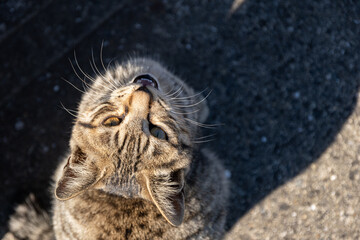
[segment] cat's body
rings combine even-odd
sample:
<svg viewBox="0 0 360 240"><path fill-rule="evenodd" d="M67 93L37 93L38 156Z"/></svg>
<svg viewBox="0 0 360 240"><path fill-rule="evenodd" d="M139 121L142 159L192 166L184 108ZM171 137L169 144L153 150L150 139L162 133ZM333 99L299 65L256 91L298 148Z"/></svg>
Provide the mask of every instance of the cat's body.
<svg viewBox="0 0 360 240"><path fill-rule="evenodd" d="M83 96L70 142L70 153L59 166L54 177L56 184L54 188L55 196L53 207L53 228L57 239L217 239L222 236L226 215L225 209L228 189L222 165L210 151L198 149L194 143L198 133L198 125L193 123L203 122L207 116L207 108L205 102L197 97L191 88L154 61L146 59L135 59L106 72L104 76L99 76Z"/></svg>
<svg viewBox="0 0 360 240"><path fill-rule="evenodd" d="M121 198L98 191L88 191L74 198L67 201L58 202L55 204L54 225L57 239L175 239L219 239L223 231L224 221L226 216L224 206L226 195L219 195L214 193L224 193L227 189L220 189L219 180L222 181L221 174L223 170L214 157L207 152L199 161L197 168L189 177L185 186L185 216L182 224L177 227L172 226L164 218L153 203L139 199L131 199ZM221 177L213 178L209 179L209 175ZM204 191L205 186L209 191Z"/></svg>

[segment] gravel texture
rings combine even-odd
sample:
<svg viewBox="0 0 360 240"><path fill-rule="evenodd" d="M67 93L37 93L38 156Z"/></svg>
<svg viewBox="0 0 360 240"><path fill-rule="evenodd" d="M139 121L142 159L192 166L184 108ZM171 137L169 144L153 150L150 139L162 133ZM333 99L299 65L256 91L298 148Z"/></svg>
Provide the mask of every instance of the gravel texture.
<svg viewBox="0 0 360 240"><path fill-rule="evenodd" d="M99 53L102 42L105 64L132 56L150 56L160 60L197 90L213 90L208 100L211 111L208 123L223 124L215 130L205 130L204 134L216 134L214 141L204 144L213 149L224 161L231 184L227 239L359 239L360 141L360 107L357 103L360 78L360 1L305 0L301 1L257 0L171 1L167 0L79 1L57 0L25 1L4 0L0 4L0 150L2 154L0 161L0 237L4 234L9 215L16 204L22 202L30 192L34 192L44 209L49 207L49 180L60 157L67 148L73 118L61 108L61 104L74 110L81 94L61 78L81 88L81 81L77 79L70 62L75 63L74 50L81 68L93 75L89 62L92 58L92 48L95 62L100 66Z"/></svg>

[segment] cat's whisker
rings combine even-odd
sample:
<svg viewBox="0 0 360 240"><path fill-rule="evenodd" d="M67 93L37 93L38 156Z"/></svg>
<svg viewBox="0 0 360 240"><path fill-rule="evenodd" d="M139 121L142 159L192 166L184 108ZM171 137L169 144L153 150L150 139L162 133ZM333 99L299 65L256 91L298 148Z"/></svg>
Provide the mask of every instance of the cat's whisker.
<svg viewBox="0 0 360 240"><path fill-rule="evenodd" d="M211 142L217 139L208 139L210 140L198 141L192 141L192 143L197 144L199 144Z"/></svg>
<svg viewBox="0 0 360 240"><path fill-rule="evenodd" d="M69 60L70 64L74 72L78 79L89 87L85 80L81 78L75 69L75 68L70 59ZM94 81L92 80L90 79L90 81Z"/></svg>
<svg viewBox="0 0 360 240"><path fill-rule="evenodd" d="M194 107L205 101L209 96L211 94L212 90L204 97L204 98L196 103L189 105L182 105L184 106L178 105L174 105L181 108L189 108Z"/></svg>
<svg viewBox="0 0 360 240"><path fill-rule="evenodd" d="M187 121L200 127L212 129L220 126L223 126L223 124L206 124L198 122L194 120L187 118L183 118Z"/></svg>
<svg viewBox="0 0 360 240"><path fill-rule="evenodd" d="M172 106L177 107L177 109L189 108L193 108L195 106L191 106L189 105L190 106L182 105L177 105L173 104Z"/></svg>
<svg viewBox="0 0 360 240"><path fill-rule="evenodd" d="M200 111L200 109L197 109L197 110L189 112L178 112L171 110L170 111L175 114L181 114L182 115L187 114L191 114L196 113Z"/></svg>
<svg viewBox="0 0 360 240"><path fill-rule="evenodd" d="M106 71L109 71L110 69L110 67L111 63L117 58L113 57L115 58L112 58L109 62L106 67Z"/></svg>
<svg viewBox="0 0 360 240"><path fill-rule="evenodd" d="M77 87L69 81L62 77L61 79L65 81L69 84L74 88L80 92L84 94L86 92L82 90Z"/></svg>
<svg viewBox="0 0 360 240"><path fill-rule="evenodd" d="M96 80L84 71L83 70L80 66L80 65L77 59L76 52L74 49L74 59L77 66L81 73L87 78L91 81L93 82ZM71 61L70 62L74 70L75 71L74 67ZM82 80L81 78L80 80ZM76 72L77 74L77 71Z"/></svg>
<svg viewBox="0 0 360 240"><path fill-rule="evenodd" d="M107 77L101 74L98 74L99 77L105 81L109 82L111 86L110 88L108 87L104 84L101 85L106 88L110 91L112 91L116 89L116 87L110 79L106 78ZM96 73L96 71L94 63L93 64L91 60L89 60L90 65L93 71Z"/></svg>
<svg viewBox="0 0 360 240"><path fill-rule="evenodd" d="M62 103L61 101L60 103L61 105L64 110L76 119L78 117L73 113L71 112L72 110L66 108Z"/></svg>
<svg viewBox="0 0 360 240"><path fill-rule="evenodd" d="M177 95L173 97L176 98L182 94L184 89L182 87L181 90L178 94L175 94Z"/></svg>
<svg viewBox="0 0 360 240"><path fill-rule="evenodd" d="M200 137L194 138L194 140L201 140L212 137L216 136L218 134L211 134L209 135L208 135Z"/></svg>
<svg viewBox="0 0 360 240"><path fill-rule="evenodd" d="M100 76L104 79L105 79L105 76L101 73L97 67L96 62L95 64L94 52L92 48L91 51L93 65L96 71L94 71L96 74Z"/></svg>
<svg viewBox="0 0 360 240"><path fill-rule="evenodd" d="M86 83L85 79L83 79L82 84L83 88L85 92L89 92L88 91L90 88L91 87L87 84L89 83Z"/></svg>
<svg viewBox="0 0 360 240"><path fill-rule="evenodd" d="M103 54L104 40L103 40L101 44L100 53L100 58L101 64L103 68L103 69L106 73L107 70L104 65L103 58Z"/></svg>
<svg viewBox="0 0 360 240"><path fill-rule="evenodd" d="M175 92L168 95L166 96L169 98L176 94L180 91L182 91L182 87L180 86L178 90L175 91Z"/></svg>
<svg viewBox="0 0 360 240"><path fill-rule="evenodd" d="M164 93L164 96L167 97L168 97L168 96L175 88L175 86L173 86L168 92Z"/></svg>
<svg viewBox="0 0 360 240"><path fill-rule="evenodd" d="M171 98L171 100L184 100L191 99L195 98L195 97L200 95L208 89L209 88L205 88L205 89L191 96L183 97L175 98Z"/></svg>

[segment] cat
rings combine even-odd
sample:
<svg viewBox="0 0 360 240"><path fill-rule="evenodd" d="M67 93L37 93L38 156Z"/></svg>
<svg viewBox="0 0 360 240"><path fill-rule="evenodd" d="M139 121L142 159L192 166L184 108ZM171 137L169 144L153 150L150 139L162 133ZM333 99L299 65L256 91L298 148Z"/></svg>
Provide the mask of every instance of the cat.
<svg viewBox="0 0 360 240"><path fill-rule="evenodd" d="M54 193L52 223L48 220L48 216L42 212L38 224L42 230L27 230L37 224L20 227L24 217L28 217L23 210L34 205L19 206L10 222L10 230L4 239L24 238L27 234L29 239L210 239L220 239L224 232L228 194L228 184L221 161L209 150L200 148L195 142L199 134L199 128L207 117L209 111L205 100L184 82L175 76L159 63L153 60L144 58L134 58L113 67L96 77L83 95L79 105L75 123L71 135L69 152L61 162L54 175Z"/></svg>

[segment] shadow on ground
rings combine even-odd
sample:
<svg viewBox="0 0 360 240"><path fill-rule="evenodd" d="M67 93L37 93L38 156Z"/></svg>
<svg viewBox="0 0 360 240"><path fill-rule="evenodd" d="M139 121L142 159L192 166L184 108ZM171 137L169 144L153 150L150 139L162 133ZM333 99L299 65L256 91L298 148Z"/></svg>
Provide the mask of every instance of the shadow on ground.
<svg viewBox="0 0 360 240"><path fill-rule="evenodd" d="M1 4L0 12L13 11L12 15L3 14L0 20L1 83L0 114L1 157L0 178L1 186L0 207L1 235L5 230L5 225L15 203L22 202L29 192L35 192L44 206L49 206L49 179L55 168L58 159L66 149L71 127L71 118L61 107L60 101L67 107L74 109L81 95L60 78L64 77L77 86L82 87L72 71L68 58L72 58L75 48L80 63L86 71L92 72L88 62L94 47L97 60L101 43L104 39L104 59L107 64L114 58L124 59L129 54L148 55L160 59L199 91L207 87L214 90L208 100L211 110L209 122L225 124L216 130L216 140L207 144L224 160L226 167L231 173L231 198L227 228L231 228L233 224L253 206L276 188L302 171L327 148L353 109L356 100L359 82L359 53L360 19L358 15L360 4L353 1L334 2L325 0L319 1L244 1L231 15L227 15L233 1L202 1L196 4L192 1L179 1L173 4L160 0L146 1L109 1L105 3L97 1L81 1L75 4L69 1L43 0L40 5L30 1L17 5L8 0Z"/></svg>

